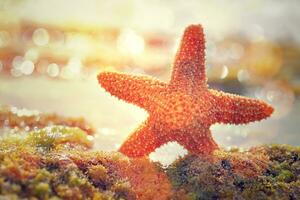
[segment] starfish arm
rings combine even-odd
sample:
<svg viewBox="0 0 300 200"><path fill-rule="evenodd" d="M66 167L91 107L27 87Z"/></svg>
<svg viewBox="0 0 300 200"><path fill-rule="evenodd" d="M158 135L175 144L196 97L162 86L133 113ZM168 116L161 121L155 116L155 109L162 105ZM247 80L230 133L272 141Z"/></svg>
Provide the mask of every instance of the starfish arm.
<svg viewBox="0 0 300 200"><path fill-rule="evenodd" d="M142 124L134 133L132 133L122 145L119 150L122 153L130 157L140 157L145 156L152 152L164 143L164 141L158 138L159 135L158 130L154 129L151 125L148 119L147 121Z"/></svg>
<svg viewBox="0 0 300 200"><path fill-rule="evenodd" d="M187 132L183 132L179 134L176 135L176 141L183 146L190 152L196 154L209 154L213 152L215 150L220 148L218 146L212 137L211 133L209 129L209 128L200 127L195 129L194 129Z"/></svg>
<svg viewBox="0 0 300 200"><path fill-rule="evenodd" d="M171 79L171 85L179 86L184 87L190 87L187 89L192 89L198 87L196 86L201 86L206 85L205 64L205 42L203 30L201 25L192 25L187 27L184 33L183 37L181 41L180 47L176 55L174 64L173 65L173 71Z"/></svg>
<svg viewBox="0 0 300 200"><path fill-rule="evenodd" d="M157 96L164 90L166 83L144 76L136 76L118 73L108 72L103 72L98 75L98 80L102 87L112 95L117 97L127 102L132 103L147 110L151 110L153 103Z"/></svg>
<svg viewBox="0 0 300 200"><path fill-rule="evenodd" d="M225 123L240 124L252 122L261 120L268 117L272 114L274 109L269 105L261 100L244 97L237 95L230 94L214 90L210 90L214 97L215 101L215 117L216 123Z"/></svg>

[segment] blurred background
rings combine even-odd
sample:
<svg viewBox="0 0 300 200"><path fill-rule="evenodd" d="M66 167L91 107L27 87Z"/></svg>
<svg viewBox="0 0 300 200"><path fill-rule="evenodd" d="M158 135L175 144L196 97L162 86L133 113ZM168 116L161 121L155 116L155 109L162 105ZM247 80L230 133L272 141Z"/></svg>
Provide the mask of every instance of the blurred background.
<svg viewBox="0 0 300 200"><path fill-rule="evenodd" d="M279 143L300 145L299 125L300 121L300 103L299 99L300 89L300 2L296 0L286 1L261 0L241 1L233 0L229 1L219 0L208 1L160 0L143 1L135 0L92 0L88 1L82 0L0 0L0 104L60 114L66 116L82 116L96 127L95 148L102 150L116 150L129 134L147 117L147 113L137 107L120 101L106 93L97 83L96 76L100 71L111 70L136 74L144 74L154 76L162 80L169 81L174 55L184 28L190 24L203 24L206 36L206 69L210 87L233 93L265 100L275 107L275 112L272 117L261 122L238 126L222 125L214 125L211 129L218 143L227 148L235 146L244 148L265 143ZM176 143L171 143L156 150L150 157L167 163L179 155L187 152Z"/></svg>

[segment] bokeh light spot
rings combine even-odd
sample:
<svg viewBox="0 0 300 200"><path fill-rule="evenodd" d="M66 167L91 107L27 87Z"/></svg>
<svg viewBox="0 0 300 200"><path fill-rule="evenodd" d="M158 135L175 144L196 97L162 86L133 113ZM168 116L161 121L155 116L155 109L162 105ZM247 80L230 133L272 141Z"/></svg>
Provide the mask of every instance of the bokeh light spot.
<svg viewBox="0 0 300 200"><path fill-rule="evenodd" d="M32 74L32 73L34 70L34 64L33 62L29 60L25 60L21 65L21 71L24 75L28 75Z"/></svg>
<svg viewBox="0 0 300 200"><path fill-rule="evenodd" d="M120 52L121 52L125 54L137 55L142 53L144 49L144 39L131 29L126 29L122 31L121 32L117 41L117 46Z"/></svg>
<svg viewBox="0 0 300 200"><path fill-rule="evenodd" d="M243 69L239 70L237 74L237 78L239 82L245 82L249 80L250 76L247 70Z"/></svg>
<svg viewBox="0 0 300 200"><path fill-rule="evenodd" d="M48 31L46 29L42 28L39 28L35 30L33 34L32 39L35 45L36 44L38 46L43 46L48 44L50 38L49 37Z"/></svg>
<svg viewBox="0 0 300 200"><path fill-rule="evenodd" d="M39 52L35 49L30 49L25 53L24 57L26 60L30 60L35 63L37 60L39 56Z"/></svg>
<svg viewBox="0 0 300 200"><path fill-rule="evenodd" d="M55 77L59 75L59 66L57 64L53 63L52 63L48 65L47 70L47 74L51 77Z"/></svg>
<svg viewBox="0 0 300 200"><path fill-rule="evenodd" d="M229 72L228 67L224 65L222 68L222 70L220 78L223 79L224 79L228 76Z"/></svg>
<svg viewBox="0 0 300 200"><path fill-rule="evenodd" d="M12 62L12 64L13 68L18 69L20 69L22 62L23 64L24 58L21 56L15 56Z"/></svg>

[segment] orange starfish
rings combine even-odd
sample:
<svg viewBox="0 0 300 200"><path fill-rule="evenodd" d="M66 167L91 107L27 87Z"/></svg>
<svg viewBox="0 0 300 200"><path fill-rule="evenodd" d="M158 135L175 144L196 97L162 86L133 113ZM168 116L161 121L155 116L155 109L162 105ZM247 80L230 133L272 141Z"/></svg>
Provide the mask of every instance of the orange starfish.
<svg viewBox="0 0 300 200"><path fill-rule="evenodd" d="M149 77L139 76L108 72L99 73L98 77L99 83L111 94L130 103L132 103L148 111L149 115L148 119L124 142L119 151L131 157L138 157L147 155L163 144L172 141L176 141L192 153L201 154L208 154L219 148L213 139L209 129L212 124L217 123L242 124L263 119L271 115L273 111L272 107L262 101L248 98L213 90L208 88L205 72L205 43L203 30L201 25L190 25L185 31L173 65L173 71L170 83L162 82Z"/></svg>

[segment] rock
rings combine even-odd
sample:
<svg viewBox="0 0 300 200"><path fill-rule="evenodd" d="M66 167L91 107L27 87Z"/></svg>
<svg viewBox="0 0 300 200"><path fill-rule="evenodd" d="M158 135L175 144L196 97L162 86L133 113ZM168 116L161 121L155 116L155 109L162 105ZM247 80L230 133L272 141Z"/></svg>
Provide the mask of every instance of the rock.
<svg viewBox="0 0 300 200"><path fill-rule="evenodd" d="M146 158L134 159L130 159L117 152L96 152L91 149L91 142L88 138L89 136L80 129L60 126L53 126L40 129L35 131L18 133L7 135L0 139L0 199L19 199L23 198L30 199L121 199L167 199L171 197L171 185L165 173L161 170L157 164L151 162Z"/></svg>
<svg viewBox="0 0 300 200"><path fill-rule="evenodd" d="M219 151L210 156L203 157L194 155L188 155L179 159L167 168L167 174L173 186L173 199L300 199L300 158L300 147L295 147L284 145L259 146L245 152L231 151Z"/></svg>

